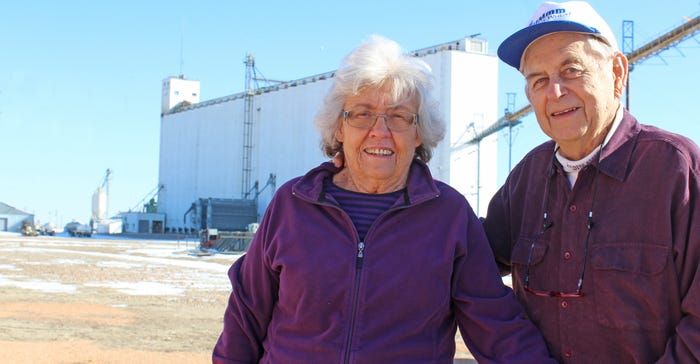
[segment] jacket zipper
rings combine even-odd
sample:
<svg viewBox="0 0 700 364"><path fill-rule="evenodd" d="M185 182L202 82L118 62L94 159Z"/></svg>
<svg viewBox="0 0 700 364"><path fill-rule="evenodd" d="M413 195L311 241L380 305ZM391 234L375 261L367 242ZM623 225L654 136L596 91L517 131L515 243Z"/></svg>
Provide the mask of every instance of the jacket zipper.
<svg viewBox="0 0 700 364"><path fill-rule="evenodd" d="M363 266L365 243L361 241L357 244L356 266L353 291L351 314L350 322L346 342L346 348L343 363L345 364L349 364L352 347L352 340L354 336L354 332L358 307L360 284L360 280L361 270ZM381 220L387 213L409 207L407 206L401 206L397 207L391 208L380 215L369 229L367 235L368 237L374 228L377 222ZM421 201L411 206L413 206L424 201Z"/></svg>
<svg viewBox="0 0 700 364"><path fill-rule="evenodd" d="M352 305L350 323L347 336L344 363L348 364L350 357L352 345L352 339L354 335L354 330L358 306L359 294L360 275L363 263L365 246L364 242L358 242L358 252L356 258L356 268L355 272Z"/></svg>
<svg viewBox="0 0 700 364"><path fill-rule="evenodd" d="M349 364L352 346L352 339L354 335L354 331L356 322L356 317L358 308L360 277L363 264L365 243L361 241L357 245L356 266L354 282L350 323L346 340L346 348L343 363ZM395 207L390 208L379 216L368 230L367 235L373 230L377 222L381 220L387 213L407 208L411 206L415 206L424 202L438 197L439 193L428 198L413 202L412 204ZM293 192L293 194L312 203L317 203L338 209L345 214L346 220L350 222L351 229L355 231L355 237L359 238L352 222L347 214L335 203L329 201L324 198L317 200L308 199L300 196Z"/></svg>

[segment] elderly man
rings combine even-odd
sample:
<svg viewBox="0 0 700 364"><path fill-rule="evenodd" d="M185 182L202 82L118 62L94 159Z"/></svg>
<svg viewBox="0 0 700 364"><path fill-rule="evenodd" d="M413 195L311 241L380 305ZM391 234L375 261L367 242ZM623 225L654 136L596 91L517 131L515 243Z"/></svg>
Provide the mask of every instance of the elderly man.
<svg viewBox="0 0 700 364"><path fill-rule="evenodd" d="M513 170L504 185L491 200L484 225L503 274L512 273L513 287L529 316L542 332L553 356L565 363L700 363L700 149L687 138L638 122L620 103L628 72L628 60L618 49L614 36L606 22L584 1L561 3L546 2L536 12L528 26L507 38L498 49L498 57L524 74L526 94L534 109L539 126L552 139L530 151Z"/></svg>

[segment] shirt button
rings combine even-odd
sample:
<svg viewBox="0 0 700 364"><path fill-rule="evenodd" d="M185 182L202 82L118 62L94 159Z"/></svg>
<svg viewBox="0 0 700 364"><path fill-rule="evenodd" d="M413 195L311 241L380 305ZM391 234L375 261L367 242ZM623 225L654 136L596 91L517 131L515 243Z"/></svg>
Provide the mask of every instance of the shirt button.
<svg viewBox="0 0 700 364"><path fill-rule="evenodd" d="M565 300L560 303L561 307L565 309L568 308L568 301Z"/></svg>
<svg viewBox="0 0 700 364"><path fill-rule="evenodd" d="M572 351L570 350L566 350L564 353L564 357L569 358L573 357L572 356Z"/></svg>
<svg viewBox="0 0 700 364"><path fill-rule="evenodd" d="M570 212L576 212L577 208L577 206L575 205L570 205L569 208Z"/></svg>
<svg viewBox="0 0 700 364"><path fill-rule="evenodd" d="M566 260L570 260L572 256L572 254L571 253L567 251L567 252L564 253L564 259Z"/></svg>

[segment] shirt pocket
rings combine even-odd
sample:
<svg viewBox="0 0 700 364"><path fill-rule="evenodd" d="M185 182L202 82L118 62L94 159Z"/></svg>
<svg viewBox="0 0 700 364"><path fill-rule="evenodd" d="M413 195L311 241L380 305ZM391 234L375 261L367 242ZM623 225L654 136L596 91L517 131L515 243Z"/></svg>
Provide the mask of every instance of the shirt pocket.
<svg viewBox="0 0 700 364"><path fill-rule="evenodd" d="M669 285L673 280L673 272L668 270L671 250L668 246L632 243L610 243L608 244L593 244L591 251L591 260L595 302L598 321L602 326L620 329L634 329L663 330L668 327L669 319L667 297L671 294Z"/></svg>
<svg viewBox="0 0 700 364"><path fill-rule="evenodd" d="M543 260L547 250L547 245L545 241L541 240L536 241L533 247L533 239L529 238L519 238L513 248L511 254L511 262L513 265L513 270L517 270L520 274L524 274L526 268L529 262L531 269L538 266Z"/></svg>

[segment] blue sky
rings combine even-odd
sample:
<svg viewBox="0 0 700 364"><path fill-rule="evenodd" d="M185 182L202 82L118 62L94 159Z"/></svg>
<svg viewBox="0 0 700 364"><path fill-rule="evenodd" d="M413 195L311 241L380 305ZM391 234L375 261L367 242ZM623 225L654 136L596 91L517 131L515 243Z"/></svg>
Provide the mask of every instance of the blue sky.
<svg viewBox="0 0 700 364"><path fill-rule="evenodd" d="M90 218L92 194L102 182L108 167L111 171L109 214L132 209L157 186L161 91L162 79L183 73L187 79L200 80L202 101L240 92L245 88L245 54L254 54L257 68L267 79L292 80L336 69L341 58L371 34L380 34L398 41L406 50L423 48L478 33L489 42L489 53L494 54L502 40L524 25L541 2L532 0L474 1L279 1L25 1L3 2L0 21L0 201L36 215L41 222L49 221L62 225L74 219L86 221ZM630 110L643 122L681 133L700 143L698 107L700 78L700 34L634 67L630 82ZM699 0L659 1L600 1L590 2L609 23L622 46L622 20L634 20L634 43L637 48L700 13ZM531 114L513 131L513 162L545 139ZM505 110L507 93L515 93L516 109L527 105L521 76L502 62L499 67L499 108Z"/></svg>

